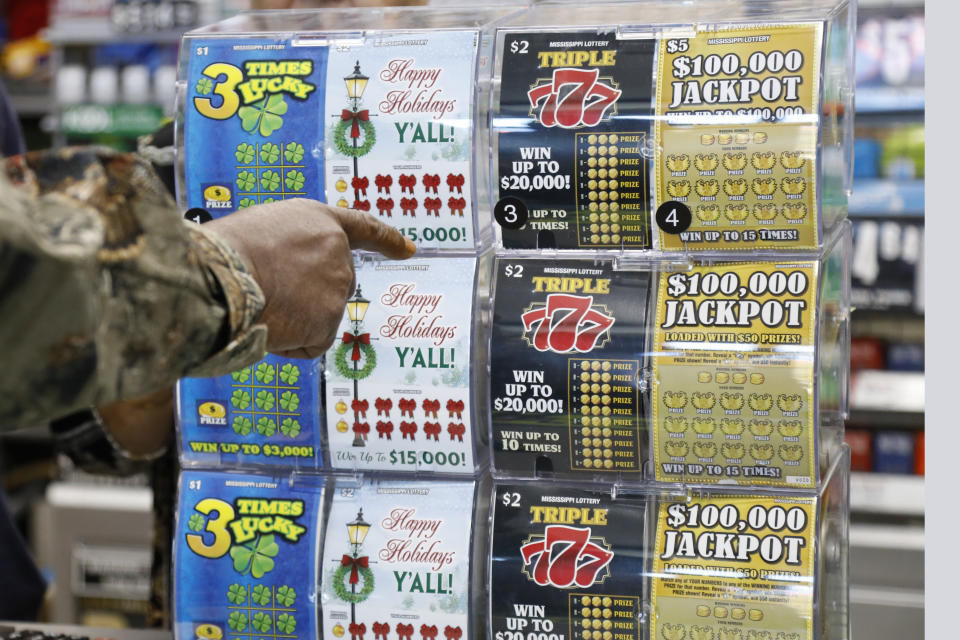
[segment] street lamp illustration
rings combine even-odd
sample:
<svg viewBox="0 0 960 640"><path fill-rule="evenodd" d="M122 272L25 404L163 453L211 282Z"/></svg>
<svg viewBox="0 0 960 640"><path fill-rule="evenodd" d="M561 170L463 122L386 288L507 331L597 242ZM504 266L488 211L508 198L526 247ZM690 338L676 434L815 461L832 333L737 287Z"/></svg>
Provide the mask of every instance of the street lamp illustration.
<svg viewBox="0 0 960 640"><path fill-rule="evenodd" d="M355 425L360 423L358 380L369 375L375 363L374 349L370 346L370 333L361 333L362 322L371 302L363 298L359 283L354 294L347 302L347 313L352 325L352 332L345 332L342 337L342 357L346 359L346 351L343 347L348 347L351 353L352 375L348 375L353 381L353 401L352 405ZM362 447L366 444L360 431L355 430L353 447ZM365 360L363 370L360 369L361 354Z"/></svg>
<svg viewBox="0 0 960 640"><path fill-rule="evenodd" d="M359 556L359 550L371 526L370 524L364 521L361 506L355 520L347 523L348 536L352 549L352 556L344 555L341 561L341 567L350 567L350 586L351 622L350 629L353 636L357 628L355 612L355 604L363 599L357 597L356 588L359 578L360 568L368 570L369 559L365 556ZM371 576L364 575L364 587L372 583Z"/></svg>
<svg viewBox="0 0 960 640"><path fill-rule="evenodd" d="M341 121L350 123L350 129L351 147L349 155L353 157L353 185L355 201L359 201L360 195L358 164L358 157L367 153L375 140L372 126L369 122L369 110L359 110L360 101L369 81L369 77L361 73L358 60L352 73L344 78L348 95L351 105L351 110L342 110ZM362 146L358 146L362 126L364 135L364 142Z"/></svg>

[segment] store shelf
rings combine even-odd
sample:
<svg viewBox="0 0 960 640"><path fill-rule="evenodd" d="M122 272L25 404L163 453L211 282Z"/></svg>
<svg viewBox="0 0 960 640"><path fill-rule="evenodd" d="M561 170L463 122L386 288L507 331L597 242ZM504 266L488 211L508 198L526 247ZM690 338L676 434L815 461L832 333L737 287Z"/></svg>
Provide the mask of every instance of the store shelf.
<svg viewBox="0 0 960 640"><path fill-rule="evenodd" d="M74 18L53 23L46 31L44 36L46 40L56 45L86 45L126 43L178 43L183 33L183 30L171 31L149 31L127 32L114 29L105 18L85 19Z"/></svg>
<svg viewBox="0 0 960 640"><path fill-rule="evenodd" d="M855 513L866 513L908 516L922 516L924 512L924 476L885 474L869 472L853 472L851 476L850 498L851 510Z"/></svg>
<svg viewBox="0 0 960 640"><path fill-rule="evenodd" d="M925 107L925 96L923 87L901 87L880 86L876 87L857 87L855 101L855 108L858 115L865 114L873 114L923 112Z"/></svg>
<svg viewBox="0 0 960 640"><path fill-rule="evenodd" d="M851 382L850 399L851 411L891 412L896 413L922 413L924 409L924 372L874 370L863 370L856 373Z"/></svg>
<svg viewBox="0 0 960 640"><path fill-rule="evenodd" d="M859 427L875 429L923 430L925 426L925 414L921 411L895 411L876 409L857 409L853 408L846 423L848 428L853 427Z"/></svg>
<svg viewBox="0 0 960 640"><path fill-rule="evenodd" d="M850 217L863 216L923 216L925 203L924 194L924 183L923 179L909 180L865 179L855 179L853 193L849 202L849 213Z"/></svg>

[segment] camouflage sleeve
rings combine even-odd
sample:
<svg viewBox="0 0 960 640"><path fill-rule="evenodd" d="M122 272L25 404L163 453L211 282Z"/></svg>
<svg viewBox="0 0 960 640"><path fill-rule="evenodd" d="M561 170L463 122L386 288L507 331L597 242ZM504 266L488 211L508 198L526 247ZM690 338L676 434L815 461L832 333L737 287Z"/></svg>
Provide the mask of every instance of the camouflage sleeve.
<svg viewBox="0 0 960 640"><path fill-rule="evenodd" d="M178 377L216 375L240 368L264 356L267 328L255 323L264 305L263 296L238 255L212 233L181 219L173 202L148 163L132 155L89 147L28 154L7 160L0 174L0 344L4 362L0 371L0 429L41 422L77 409L140 395L173 383Z"/></svg>

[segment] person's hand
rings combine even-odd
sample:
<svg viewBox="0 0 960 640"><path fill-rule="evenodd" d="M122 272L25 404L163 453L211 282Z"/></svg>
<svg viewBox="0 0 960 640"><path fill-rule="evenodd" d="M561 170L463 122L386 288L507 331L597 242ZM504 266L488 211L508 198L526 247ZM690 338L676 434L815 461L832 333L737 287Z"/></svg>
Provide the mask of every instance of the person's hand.
<svg viewBox="0 0 960 640"><path fill-rule="evenodd" d="M125 451L134 456L149 456L161 451L169 444L175 431L174 422L175 410L173 388L167 387L141 397L99 406L97 410L104 426L110 433L116 443Z"/></svg>
<svg viewBox="0 0 960 640"><path fill-rule="evenodd" d="M268 326L267 350L284 357L309 358L320 356L332 345L348 299L356 287L351 248L378 251L390 259L407 259L415 253L416 247L395 229L364 213L330 206L308 199L290 199L273 203L251 207L207 223L204 227L214 231L239 253L264 293L266 303L260 321Z"/></svg>

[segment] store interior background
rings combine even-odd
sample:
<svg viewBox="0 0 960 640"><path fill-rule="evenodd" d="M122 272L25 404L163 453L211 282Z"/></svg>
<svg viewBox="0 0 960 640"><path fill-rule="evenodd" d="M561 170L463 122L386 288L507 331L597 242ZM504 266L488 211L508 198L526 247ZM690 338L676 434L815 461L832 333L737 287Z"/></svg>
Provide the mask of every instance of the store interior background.
<svg viewBox="0 0 960 640"><path fill-rule="evenodd" d="M924 205L924 9L922 0L860 0L856 54L855 182L848 212L854 224L851 411L846 437L852 451L850 599L854 637L880 640L922 636L924 604L924 340L923 261ZM22 126L28 149L95 143L132 151L138 136L154 131L172 111L179 35L185 31L249 8L372 6L469 3L413 1L198 0L190 3L167 0L6 0L0 3L0 73ZM55 454L47 426L0 433L0 475L11 509L52 588L43 615L49 622L144 627L151 567L152 497L147 476L121 478L91 475L73 469Z"/></svg>

